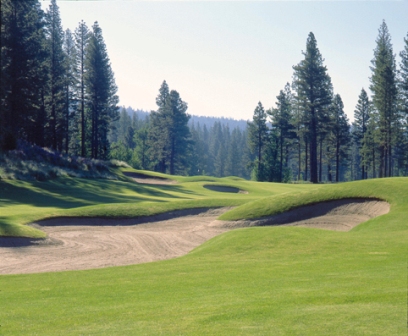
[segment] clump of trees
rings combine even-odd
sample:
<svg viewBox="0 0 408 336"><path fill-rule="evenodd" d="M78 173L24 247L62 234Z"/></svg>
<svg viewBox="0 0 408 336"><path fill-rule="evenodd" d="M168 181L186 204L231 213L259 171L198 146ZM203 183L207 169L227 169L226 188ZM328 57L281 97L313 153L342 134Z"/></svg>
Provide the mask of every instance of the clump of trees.
<svg viewBox="0 0 408 336"><path fill-rule="evenodd" d="M73 33L69 30L63 31L59 11L56 0L52 0L48 9L45 13L41 10L40 3L36 0L15 1L11 0L3 0L2 4L1 17L1 86L0 90L1 108L1 121L0 148L7 150L16 148L18 138L43 147L48 147L58 151L86 157L106 159L109 155L110 146L108 136L112 122L118 118L118 103L117 90L101 28L96 21L90 30L83 21Z"/></svg>
<svg viewBox="0 0 408 336"><path fill-rule="evenodd" d="M363 87L360 93L354 115L354 123L350 123L345 113L341 96L334 93L333 86L313 32L308 35L303 59L295 66L292 84L287 84L277 97L276 107L265 111L260 102L255 110L253 120L249 125L249 141L252 154L256 156L253 162L254 176L257 180L283 182L290 180L302 180L314 183L407 175L408 169L407 153L408 101L407 89L408 75L408 38L404 39L406 48L400 53L401 62L398 70L387 26L384 21L380 27L371 64L370 90L372 94L371 99Z"/></svg>
<svg viewBox="0 0 408 336"><path fill-rule="evenodd" d="M158 109L149 113L146 117L139 117L137 113L130 108L122 108L119 119L113 123L114 128L109 135L112 143L110 157L127 162L135 168L142 169L149 169L165 173L188 175L235 176L249 178L250 174L249 164L251 159L247 145L247 137L246 132L237 127L230 131L228 120L215 119L209 128L205 123L202 127L199 122L189 124L190 117L187 113L187 104L181 98L178 92L170 89L166 81L161 84L156 101Z"/></svg>

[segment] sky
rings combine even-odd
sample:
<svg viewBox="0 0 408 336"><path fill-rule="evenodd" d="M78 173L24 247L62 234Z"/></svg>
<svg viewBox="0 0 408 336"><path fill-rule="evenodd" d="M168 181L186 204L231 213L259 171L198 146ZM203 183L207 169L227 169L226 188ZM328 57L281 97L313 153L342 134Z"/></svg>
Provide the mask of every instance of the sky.
<svg viewBox="0 0 408 336"><path fill-rule="evenodd" d="M188 105L188 113L193 115L221 117L250 120L259 101L268 109L275 106L277 96L287 83L292 81L293 67L302 60L309 32L313 32L332 81L334 92L341 95L349 119L353 120L354 109L362 88L369 90L371 72L370 67L379 27L384 19L392 36L393 49L399 63L399 53L403 48L408 31L408 1L329 1L184 1L82 0L58 0L63 28L73 31L83 19L90 28L96 20L101 27L118 88L119 105L148 111L157 109L155 99L162 83L165 79L171 90L176 90ZM41 1L42 9L47 10L50 1Z"/></svg>

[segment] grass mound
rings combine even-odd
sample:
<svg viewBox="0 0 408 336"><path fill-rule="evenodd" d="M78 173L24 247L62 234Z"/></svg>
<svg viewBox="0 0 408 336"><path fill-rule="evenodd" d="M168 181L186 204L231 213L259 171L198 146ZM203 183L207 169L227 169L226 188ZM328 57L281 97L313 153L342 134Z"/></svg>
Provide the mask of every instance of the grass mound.
<svg viewBox="0 0 408 336"><path fill-rule="evenodd" d="M118 177L112 168L129 167L126 163L117 160L107 161L97 160L73 156L69 156L49 149L21 142L16 150L6 152L5 154L0 154L0 179L9 179L45 181L59 177L101 178L110 179L117 179Z"/></svg>

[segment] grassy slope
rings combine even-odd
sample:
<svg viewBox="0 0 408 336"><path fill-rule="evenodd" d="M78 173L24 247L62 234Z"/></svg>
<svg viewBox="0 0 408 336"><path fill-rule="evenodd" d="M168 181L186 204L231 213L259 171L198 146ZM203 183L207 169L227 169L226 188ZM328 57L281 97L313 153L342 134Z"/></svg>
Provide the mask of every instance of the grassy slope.
<svg viewBox="0 0 408 336"><path fill-rule="evenodd" d="M288 190L276 188L276 196L236 208L229 219L241 212L244 217L251 217L253 206L266 215L278 212L285 208L322 200L344 197L375 197L385 199L392 204L390 213L367 222L346 233L293 227L267 227L240 229L214 238L184 257L167 261L147 264L87 271L26 275L0 276L0 299L2 306L0 313L0 333L15 335L24 334L104 335L121 334L150 335L248 335L406 335L406 243L408 236L408 178L396 178L325 186L316 191L287 194Z"/></svg>
<svg viewBox="0 0 408 336"><path fill-rule="evenodd" d="M185 178L178 176L172 178L180 182L174 185L159 185L161 186L137 184L123 177L123 181L70 178L58 179L46 182L32 182L13 180L0 180L0 236L10 236L45 237L42 232L31 227L24 225L39 219L60 216L91 216L114 217L133 217L151 215L179 209L203 207L236 206L270 195L294 191L299 186L257 183L246 181L237 181L227 178L195 177ZM220 193L210 191L202 187L206 183L214 183L235 186L249 191L249 194L242 194ZM314 186L306 185L301 187L305 189L310 189ZM152 173L159 176L168 177L168 175Z"/></svg>

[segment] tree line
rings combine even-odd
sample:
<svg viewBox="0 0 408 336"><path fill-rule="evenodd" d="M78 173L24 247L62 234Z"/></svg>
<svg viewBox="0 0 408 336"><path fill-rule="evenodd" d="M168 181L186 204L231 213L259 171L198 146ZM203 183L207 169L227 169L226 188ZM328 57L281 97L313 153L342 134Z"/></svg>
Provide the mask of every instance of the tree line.
<svg viewBox="0 0 408 336"><path fill-rule="evenodd" d="M18 139L72 155L101 159L119 159L130 163L133 167L173 174L227 176L231 175L263 181L285 182L292 181L331 182L408 174L408 34L398 64L392 47L391 38L385 21L380 25L373 58L371 62L370 93L363 88L360 93L354 115L354 122L350 123L345 113L341 96L335 92L327 69L313 33L309 34L302 60L294 66L292 82L285 85L277 96L275 106L266 110L260 101L256 107L251 121L243 128L241 123L230 123L226 118L213 121L193 122L187 111L188 106L176 90L170 90L166 81L162 82L156 101L157 109L148 113L146 119L131 115L124 108L119 113L117 90L101 28L96 21L90 29L82 20L74 32L63 30L56 0L52 0L48 9L44 13L38 0L2 0L1 19L0 150L16 149Z"/></svg>
<svg viewBox="0 0 408 336"><path fill-rule="evenodd" d="M254 162L254 175L257 180L281 182L291 180L302 180L314 183L327 181L333 182L380 177L408 175L408 36L404 38L405 46L399 55L401 60L398 68L387 25L384 21L379 29L370 69L372 73L370 79L371 99L365 88L361 90L354 113L354 122L350 123L344 111L344 106L340 95L334 92L332 83L313 33L309 34L302 60L294 67L293 82L285 86L276 98L276 107L266 110L260 101L255 109L252 121L248 123L250 149L256 156Z"/></svg>
<svg viewBox="0 0 408 336"><path fill-rule="evenodd" d="M16 148L18 140L24 140L42 147L48 147L57 151L94 158L108 158L110 146L108 139L111 122L118 118L118 103L117 90L101 28L96 21L90 29L82 20L74 32L62 29L60 15L56 0L52 0L48 9L44 13L38 0L2 0L1 11L1 80L0 87L1 110L0 149L9 150Z"/></svg>
<svg viewBox="0 0 408 336"><path fill-rule="evenodd" d="M249 164L251 160L251 156L247 142L247 132L234 123L234 128L230 129L229 120L214 118L211 126L194 122L189 123L191 117L187 112L187 104L180 97L178 92L170 89L166 81L161 84L156 101L158 109L149 113L145 118L141 118L135 113L131 113L123 107L118 120L114 122L110 133L111 149L110 157L127 162L135 168L153 170L165 173L187 175L237 176L249 179L251 171Z"/></svg>

